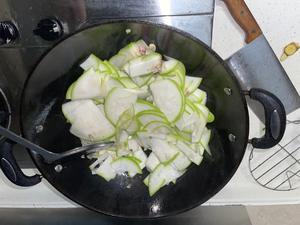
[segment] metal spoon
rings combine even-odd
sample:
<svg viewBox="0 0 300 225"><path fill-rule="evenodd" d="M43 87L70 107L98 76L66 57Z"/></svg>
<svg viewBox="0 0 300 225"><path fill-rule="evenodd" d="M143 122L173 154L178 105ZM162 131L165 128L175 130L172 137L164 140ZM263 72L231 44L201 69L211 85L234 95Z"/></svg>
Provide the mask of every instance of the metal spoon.
<svg viewBox="0 0 300 225"><path fill-rule="evenodd" d="M64 152L62 153L57 153L51 152L21 137L7 129L2 126L0 126L0 134L8 139L17 143L29 149L35 153L41 156L42 156L46 163L52 163L59 160L72 156L90 151L91 152L105 149L114 145L114 142L105 142L78 147Z"/></svg>

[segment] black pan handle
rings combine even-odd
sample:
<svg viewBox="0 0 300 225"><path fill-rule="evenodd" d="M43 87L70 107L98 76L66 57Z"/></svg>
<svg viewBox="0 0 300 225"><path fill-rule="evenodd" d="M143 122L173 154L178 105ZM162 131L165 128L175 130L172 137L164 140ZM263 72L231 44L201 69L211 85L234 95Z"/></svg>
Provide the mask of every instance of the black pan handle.
<svg viewBox="0 0 300 225"><path fill-rule="evenodd" d="M41 176L39 175L28 176L24 174L17 163L12 151L13 143L7 140L4 140L0 145L0 166L3 172L8 179L13 183L19 186L21 186L26 187L35 185L41 182Z"/></svg>
<svg viewBox="0 0 300 225"><path fill-rule="evenodd" d="M274 146L279 143L283 136L285 131L286 125L286 114L285 109L283 105L279 99L273 94L265 90L261 89L253 88L248 93L251 99L259 101L263 105L264 109L265 117L265 135L261 138L254 138L250 140L250 143L256 148L266 149Z"/></svg>

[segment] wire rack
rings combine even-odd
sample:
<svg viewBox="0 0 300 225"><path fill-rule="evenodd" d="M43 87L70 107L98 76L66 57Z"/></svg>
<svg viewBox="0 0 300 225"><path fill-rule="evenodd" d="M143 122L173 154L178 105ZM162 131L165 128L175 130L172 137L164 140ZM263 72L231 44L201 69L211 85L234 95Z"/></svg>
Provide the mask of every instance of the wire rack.
<svg viewBox="0 0 300 225"><path fill-rule="evenodd" d="M252 176L258 184L264 187L272 190L283 191L287 191L295 189L300 187L300 132L296 133L295 134L296 126L300 124L300 119L295 121L287 121L287 135L285 135L284 140L273 148L264 150L260 149L252 148L250 153L249 160L249 168Z"/></svg>

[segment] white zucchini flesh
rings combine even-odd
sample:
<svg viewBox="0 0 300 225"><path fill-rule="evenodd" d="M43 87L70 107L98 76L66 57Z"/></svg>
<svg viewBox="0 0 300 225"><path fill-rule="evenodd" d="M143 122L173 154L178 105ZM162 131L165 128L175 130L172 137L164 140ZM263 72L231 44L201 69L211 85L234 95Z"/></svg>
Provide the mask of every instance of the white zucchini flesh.
<svg viewBox="0 0 300 225"><path fill-rule="evenodd" d="M157 157L160 161L160 162L164 162L164 163L174 158L178 152L176 149L170 147L169 143L167 141L156 138L152 138L150 141L150 143L152 151Z"/></svg>
<svg viewBox="0 0 300 225"><path fill-rule="evenodd" d="M89 167L92 172L92 174L95 174L95 171L96 167L100 166L101 163L108 157L109 157L109 155L105 150L104 153L97 157L97 160L92 163Z"/></svg>
<svg viewBox="0 0 300 225"><path fill-rule="evenodd" d="M118 69L112 64L106 60L104 60L103 63L103 65L107 68L106 73L108 73L110 76L115 78L119 78L119 76Z"/></svg>
<svg viewBox="0 0 300 225"><path fill-rule="evenodd" d="M138 120L141 124L145 126L147 124L153 121L159 121L168 123L168 122L164 116L164 115L159 112L160 111L150 110L146 110L148 111L143 111L137 114L136 116Z"/></svg>
<svg viewBox="0 0 300 225"><path fill-rule="evenodd" d="M140 150L134 152L133 155L134 157L140 160L139 165L139 166L141 169L145 168L146 162L147 160L147 156L142 149L138 149Z"/></svg>
<svg viewBox="0 0 300 225"><path fill-rule="evenodd" d="M165 114L169 122L175 122L179 119L182 114L184 110L184 105L185 101L184 96L182 91L174 81L167 79L164 80L156 81L151 84L150 87L154 100L155 105Z"/></svg>
<svg viewBox="0 0 300 225"><path fill-rule="evenodd" d="M141 150L141 148L137 140L132 138L128 140L128 149L132 151L133 152L135 152Z"/></svg>
<svg viewBox="0 0 300 225"><path fill-rule="evenodd" d="M199 154L199 153L195 151L187 144L181 141L178 141L176 146L177 146L179 150L189 158L189 160L190 160L197 165L199 165L201 162L203 158L203 156Z"/></svg>
<svg viewBox="0 0 300 225"><path fill-rule="evenodd" d="M133 174L140 174L142 173L141 169L135 160L134 160L130 157L121 157L115 160L111 163L112 168L116 171L117 174L121 174L125 172L127 172Z"/></svg>
<svg viewBox="0 0 300 225"><path fill-rule="evenodd" d="M207 101L207 93L205 91L198 89L196 89L193 93L188 96L188 99L192 101L192 102L196 102L199 103L203 105L205 105Z"/></svg>
<svg viewBox="0 0 300 225"><path fill-rule="evenodd" d="M147 175L143 181L143 182L148 188L149 184L149 181L150 173L148 176Z"/></svg>
<svg viewBox="0 0 300 225"><path fill-rule="evenodd" d="M143 129L149 132L155 133L155 132L159 133L163 133L167 134L172 133L173 129L168 123L160 121L152 121L148 123L144 126L144 128Z"/></svg>
<svg viewBox="0 0 300 225"><path fill-rule="evenodd" d="M159 71L160 71L162 59L161 55L157 53L151 53L151 54L143 56L138 57L131 60L123 66L123 70L131 77L136 77L146 75L152 73L156 73Z"/></svg>
<svg viewBox="0 0 300 225"><path fill-rule="evenodd" d="M148 102L144 100L138 99L134 106L135 113L137 114L142 111L151 110L156 110L157 108L149 102Z"/></svg>
<svg viewBox="0 0 300 225"><path fill-rule="evenodd" d="M151 95L149 91L147 89L141 88L136 88L132 89L127 89L138 96L138 98L143 99L144 99Z"/></svg>
<svg viewBox="0 0 300 225"><path fill-rule="evenodd" d="M162 174L165 180L165 185L169 184L171 182L175 182L177 178L178 178L186 171L179 171L177 170L169 164L167 165L165 165L163 170L163 174Z"/></svg>
<svg viewBox="0 0 300 225"><path fill-rule="evenodd" d="M71 101L63 104L62 107L62 111L65 117L68 121L72 123L72 122L79 116L75 113L77 108L82 107L86 104L88 104L87 105L91 103L91 100L78 100L74 101Z"/></svg>
<svg viewBox="0 0 300 225"><path fill-rule="evenodd" d="M116 128L120 129L121 130L125 130L130 126L134 119L135 115L134 109L132 105L131 107L130 107L123 112L120 116L116 124Z"/></svg>
<svg viewBox="0 0 300 225"><path fill-rule="evenodd" d="M178 60L173 59L169 59L171 60L163 61L162 64L160 75L168 75L166 76L170 75L170 72L174 70L178 63Z"/></svg>
<svg viewBox="0 0 300 225"><path fill-rule="evenodd" d="M211 130L210 130L206 128L205 128L202 135L200 143L203 148L207 151L210 156L211 154L211 152L209 147L208 144L210 140L211 136Z"/></svg>
<svg viewBox="0 0 300 225"><path fill-rule="evenodd" d="M150 196L153 196L159 189L165 185L165 180L163 172L164 170L164 166L165 165L161 164L157 166L153 172L149 175L149 179L148 183L149 191Z"/></svg>
<svg viewBox="0 0 300 225"><path fill-rule="evenodd" d="M175 182L177 178L181 176L184 172L176 171L178 170L174 169L171 165L169 165L159 164L152 173L151 172L149 178L148 182L149 188L149 192L150 196L153 196L159 189L165 185L169 184L171 182ZM148 180L144 181L147 182L147 181Z"/></svg>
<svg viewBox="0 0 300 225"><path fill-rule="evenodd" d="M123 88L124 86L120 81L116 79L109 76L107 76L107 78L103 81L103 85L105 85L105 97L109 91L113 88L116 87Z"/></svg>
<svg viewBox="0 0 300 225"><path fill-rule="evenodd" d="M106 139L110 137L115 134L115 129L113 125L107 120L105 116L93 101L85 101L85 104L81 104L74 112L72 124L70 131L71 133L80 138L87 140L96 141L100 141Z"/></svg>
<svg viewBox="0 0 300 225"><path fill-rule="evenodd" d="M109 59L109 62L118 68L121 69L122 67L127 61L126 55L122 54L117 54L115 55Z"/></svg>
<svg viewBox="0 0 300 225"><path fill-rule="evenodd" d="M116 124L119 118L122 114L125 111L134 105L137 99L137 95L126 89L122 88L113 88L108 94L105 100L104 106L106 117L114 124Z"/></svg>
<svg viewBox="0 0 300 225"><path fill-rule="evenodd" d="M92 68L90 68L90 69L80 76L76 82L73 87L71 96L72 100L81 99L93 98L97 97L102 96L101 85L101 79L100 72L96 71Z"/></svg>
<svg viewBox="0 0 300 225"><path fill-rule="evenodd" d="M99 63L100 59L93 54L89 55L89 57L82 63L80 65L81 68L86 71L90 69L90 68L94 68L92 69L97 70L98 68Z"/></svg>
<svg viewBox="0 0 300 225"><path fill-rule="evenodd" d="M146 169L150 172L154 171L154 170L160 163L159 159L156 156L153 152L151 152L146 161Z"/></svg>
<svg viewBox="0 0 300 225"><path fill-rule="evenodd" d="M196 91L200 85L202 81L202 78L198 77L197 77L186 76L185 79L185 84L184 93L187 97L188 96L193 93L194 93L195 89Z"/></svg>
<svg viewBox="0 0 300 225"><path fill-rule="evenodd" d="M191 162L183 153L178 150L178 152L175 158L171 163L171 164L176 170L180 171L184 171L191 163ZM178 148L173 145L172 146L172 147L178 149Z"/></svg>
<svg viewBox="0 0 300 225"><path fill-rule="evenodd" d="M138 130L140 129L140 125L137 119L135 118L137 117L134 117L131 122L128 128L126 129L129 134L131 135L135 135Z"/></svg>
<svg viewBox="0 0 300 225"><path fill-rule="evenodd" d="M150 74L141 76L134 77L132 78L133 82L139 87L143 87L144 86L150 82L151 78L153 78L153 74Z"/></svg>
<svg viewBox="0 0 300 225"><path fill-rule="evenodd" d="M105 179L106 181L110 181L112 179L116 177L116 173L111 164L113 161L112 157L110 156L108 156L104 161L94 172Z"/></svg>
<svg viewBox="0 0 300 225"><path fill-rule="evenodd" d="M138 40L137 42L133 42L129 44L120 50L116 55L111 58L110 58L109 62L120 69L122 68L125 63L134 58L143 55L148 54L152 51L148 46L143 40Z"/></svg>
<svg viewBox="0 0 300 225"><path fill-rule="evenodd" d="M122 83L124 87L129 89L130 88L139 88L139 86L134 83L131 79L132 78L126 77L121 77L120 79L119 77L119 82L120 82Z"/></svg>
<svg viewBox="0 0 300 225"><path fill-rule="evenodd" d="M66 99L71 99L72 98L72 94L73 88L75 84L75 82L73 82L69 87L67 90L66 95Z"/></svg>
<svg viewBox="0 0 300 225"><path fill-rule="evenodd" d="M176 120L176 124L175 124L178 129L182 131L192 132L192 130L191 125L195 123L198 118L198 116L196 112L188 113L185 111L184 111L181 118L177 121Z"/></svg>

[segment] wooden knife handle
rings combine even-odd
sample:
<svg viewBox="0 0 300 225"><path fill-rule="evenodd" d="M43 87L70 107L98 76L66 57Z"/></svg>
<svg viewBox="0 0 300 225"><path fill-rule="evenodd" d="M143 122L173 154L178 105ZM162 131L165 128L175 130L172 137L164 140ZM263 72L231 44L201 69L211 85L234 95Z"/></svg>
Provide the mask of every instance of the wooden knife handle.
<svg viewBox="0 0 300 225"><path fill-rule="evenodd" d="M245 38L246 43L250 43L251 42L262 34L262 32L260 28L255 19L251 13L244 0L223 0L230 12L232 16L237 23L244 31L246 35L246 40Z"/></svg>

